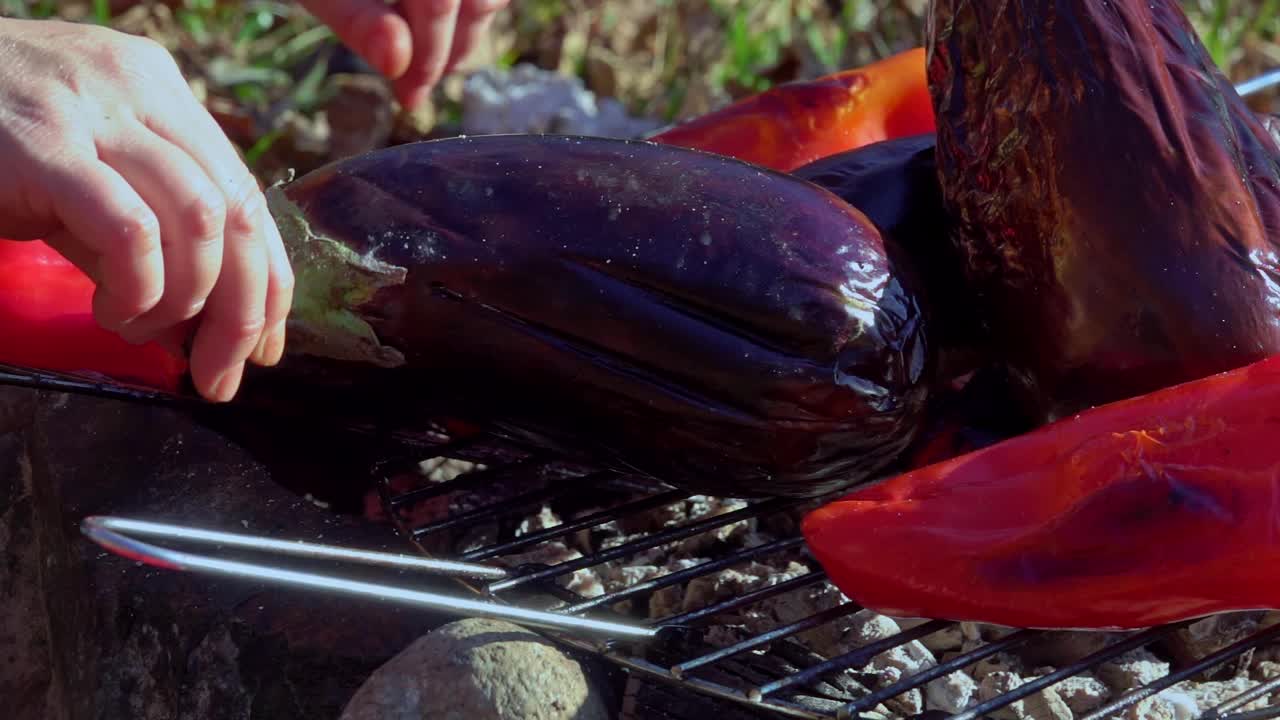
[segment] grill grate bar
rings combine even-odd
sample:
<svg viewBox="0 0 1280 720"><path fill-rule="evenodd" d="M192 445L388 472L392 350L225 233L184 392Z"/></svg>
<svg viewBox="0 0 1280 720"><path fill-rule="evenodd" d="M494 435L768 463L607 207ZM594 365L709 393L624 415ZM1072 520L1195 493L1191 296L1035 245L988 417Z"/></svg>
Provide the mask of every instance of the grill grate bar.
<svg viewBox="0 0 1280 720"><path fill-rule="evenodd" d="M815 571L807 574L754 590L690 612L650 621L650 624L662 626L691 626L709 617L725 612L731 611L792 590L819 582L827 578L824 571Z"/></svg>
<svg viewBox="0 0 1280 720"><path fill-rule="evenodd" d="M1228 716L1224 716L1221 720L1273 720L1280 717L1280 707L1270 707L1236 714Z"/></svg>
<svg viewBox="0 0 1280 720"><path fill-rule="evenodd" d="M862 666L881 653L939 631L955 623L949 621L933 620L885 639L873 642L850 652L834 657L788 676L760 686L752 691L752 697L763 697L793 686L806 684L832 671Z"/></svg>
<svg viewBox="0 0 1280 720"><path fill-rule="evenodd" d="M420 538L433 533L474 524L490 517L507 514L518 509L565 494L576 489L575 483L596 479L598 475L610 476L610 473L599 473L572 479L567 482L557 482L506 500L501 503L491 503L432 522L414 529L414 538Z"/></svg>
<svg viewBox="0 0 1280 720"><path fill-rule="evenodd" d="M569 561L493 583L488 588L491 593L496 593L529 583L548 579L632 555L642 551L694 536L712 529L754 517L766 512L799 505L802 501L794 499L778 500L772 499L759 502L742 509L701 519L687 525L670 528L633 541L591 554L575 560Z"/></svg>
<svg viewBox="0 0 1280 720"><path fill-rule="evenodd" d="M755 708L766 708L775 715L806 720L828 720L829 715L785 700L773 699L763 702L749 699L746 694L740 690L717 683L696 678L689 678L679 681L681 685L694 688L708 696L743 704ZM671 681L670 677L663 668L643 659L631 656L621 656L613 655L614 659L629 669L645 673L657 679Z"/></svg>
<svg viewBox="0 0 1280 720"><path fill-rule="evenodd" d="M1014 703L1064 679L1078 675L1106 661L1130 651L1145 646L1158 639L1189 623L1184 622L1176 625L1152 628L1132 635L1123 640L1105 647L1074 663L1063 666L1055 671L1023 684L1012 690L951 717L949 720L976 720L985 715Z"/></svg>
<svg viewBox="0 0 1280 720"><path fill-rule="evenodd" d="M536 531L507 542L481 548L462 554L463 560L476 561L487 559L521 549L527 546L554 539L585 529L592 528L623 517L673 504L688 498L690 493L678 490L672 490L591 514L573 521Z"/></svg>
<svg viewBox="0 0 1280 720"><path fill-rule="evenodd" d="M847 602L791 623L777 627L748 639L672 666L670 672L673 677L683 678L691 671L752 649L826 624L842 617L853 614L863 609L859 604Z"/></svg>
<svg viewBox="0 0 1280 720"><path fill-rule="evenodd" d="M709 574L757 557L769 555L799 546L803 544L803 538L796 537L771 542L752 547L717 560L713 560L688 568L671 572L655 578L563 608L561 612L576 613L602 605L629 598L647 591L658 589L692 578Z"/></svg>
<svg viewBox="0 0 1280 720"><path fill-rule="evenodd" d="M1029 630L1020 630L1005 637L987 644L918 673L905 677L897 682L882 688L841 708L838 717L847 718L872 709L884 701L925 685L932 680L948 675L996 654L1030 640L1037 634Z"/></svg>
<svg viewBox="0 0 1280 720"><path fill-rule="evenodd" d="M1211 720L1222 717L1227 713L1244 706L1270 692L1280 689L1280 676L1260 684L1242 693L1219 704L1203 716L1204 720Z"/></svg>
<svg viewBox="0 0 1280 720"><path fill-rule="evenodd" d="M535 456L514 461L498 466L470 472L448 481L431 484L392 496L389 501L393 508L434 498L453 492L475 489L500 478L521 471L535 468L548 464L545 458ZM449 457L443 451L438 456Z"/></svg>
<svg viewBox="0 0 1280 720"><path fill-rule="evenodd" d="M1100 720L1110 714L1127 708L1209 668L1220 664L1274 638L1280 637L1280 624L1253 634L1214 653L1178 671L1173 672L1134 691L1080 719L1081 720Z"/></svg>

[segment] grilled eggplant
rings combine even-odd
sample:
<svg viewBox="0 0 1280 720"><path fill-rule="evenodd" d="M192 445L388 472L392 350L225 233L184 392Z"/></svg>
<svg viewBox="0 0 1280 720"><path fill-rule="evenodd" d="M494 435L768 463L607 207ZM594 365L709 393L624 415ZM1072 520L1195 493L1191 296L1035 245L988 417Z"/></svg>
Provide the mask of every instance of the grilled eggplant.
<svg viewBox="0 0 1280 720"><path fill-rule="evenodd" d="M1215 65L1174 0L1082 0L999 2L992 0L936 0L928 18L928 73L938 127L937 160L945 201L955 222L954 236L979 303L973 310L987 316L1037 418L1047 422L1089 407L1235 368L1280 352L1280 169L1275 142Z"/></svg>
<svg viewBox="0 0 1280 720"><path fill-rule="evenodd" d="M792 171L793 175L829 190L865 214L886 238L891 248L899 249L908 265L919 275L921 303L934 315L929 320L930 344L945 356L941 369L944 378L968 373L987 355L982 317L974 313L959 254L949 240L951 224L942 196L935 157L936 135L930 133L878 142L815 161Z"/></svg>
<svg viewBox="0 0 1280 720"><path fill-rule="evenodd" d="M328 165L267 193L298 276L288 349L343 394L395 412L393 425L412 421L407 406L481 422L537 446L580 454L614 468L650 474L694 490L733 496L815 496L872 478L905 450L921 422L931 367L923 315L910 274L902 272L871 221L835 195L800 179L713 154L645 142L556 136L488 136L423 142L381 150ZM249 395L285 385L272 378L299 366L296 357L245 385Z"/></svg>

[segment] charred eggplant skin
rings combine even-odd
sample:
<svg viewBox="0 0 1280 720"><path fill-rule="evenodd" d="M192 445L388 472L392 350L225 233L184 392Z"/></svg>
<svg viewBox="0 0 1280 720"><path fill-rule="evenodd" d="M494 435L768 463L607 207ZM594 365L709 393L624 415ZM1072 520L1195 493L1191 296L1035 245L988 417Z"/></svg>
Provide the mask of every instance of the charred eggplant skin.
<svg viewBox="0 0 1280 720"><path fill-rule="evenodd" d="M1170 0L1020 0L936 0L927 19L928 74L938 126L937 167L966 271L1036 412L1046 422L1085 408L1245 365L1280 351L1280 177L1275 143L1214 64L1178 5Z"/></svg>
<svg viewBox="0 0 1280 720"><path fill-rule="evenodd" d="M513 135L444 139L394 147L328 165L279 188L315 235L337 243L362 261L400 270L398 277L351 305L388 353L399 392L388 403L429 403L437 396L461 398L471 419L497 425L522 440L557 449L582 450L613 468L650 474L690 489L733 496L815 496L867 480L901 454L917 431L928 390L929 354L922 312L913 288L900 278L875 226L839 197L800 179L713 154L638 141L560 136ZM309 249L295 246L290 252L304 268Z"/></svg>

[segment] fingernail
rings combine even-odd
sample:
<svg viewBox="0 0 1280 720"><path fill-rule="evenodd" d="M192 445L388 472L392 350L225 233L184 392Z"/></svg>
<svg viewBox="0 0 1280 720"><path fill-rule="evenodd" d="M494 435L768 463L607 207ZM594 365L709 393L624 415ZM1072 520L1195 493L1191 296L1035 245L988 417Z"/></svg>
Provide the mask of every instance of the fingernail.
<svg viewBox="0 0 1280 720"><path fill-rule="evenodd" d="M120 324L116 332L124 340L128 343L134 345L142 345L154 339L155 333L144 327L133 324L139 318L134 318Z"/></svg>
<svg viewBox="0 0 1280 720"><path fill-rule="evenodd" d="M273 366L281 361L284 351L287 332L286 327L286 323L280 322L271 335L271 340L265 353L265 360L267 365Z"/></svg>
<svg viewBox="0 0 1280 720"><path fill-rule="evenodd" d="M228 402L233 399L239 388L243 372L243 367L242 365L225 373L214 383L213 399L218 402Z"/></svg>
<svg viewBox="0 0 1280 720"><path fill-rule="evenodd" d="M278 363L283 350L285 331L285 322L280 322L262 335L257 346L251 356L252 362L261 366L272 366Z"/></svg>

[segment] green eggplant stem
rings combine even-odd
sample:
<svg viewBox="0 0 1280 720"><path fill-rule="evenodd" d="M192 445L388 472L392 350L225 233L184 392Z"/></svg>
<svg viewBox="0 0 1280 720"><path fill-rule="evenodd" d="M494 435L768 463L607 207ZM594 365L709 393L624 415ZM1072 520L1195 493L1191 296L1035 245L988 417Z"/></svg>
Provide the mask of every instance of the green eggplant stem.
<svg viewBox="0 0 1280 720"><path fill-rule="evenodd" d="M395 348L382 343L371 324L362 316L361 310L372 302L380 289L405 283L408 269L368 256L360 255L342 243L315 232L301 209L286 196L281 185L273 185L266 190L268 208L278 227L295 275L295 290L288 324L289 352L338 360L370 364L380 367L398 367L405 364L404 355Z"/></svg>

